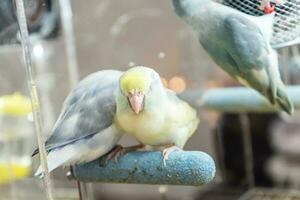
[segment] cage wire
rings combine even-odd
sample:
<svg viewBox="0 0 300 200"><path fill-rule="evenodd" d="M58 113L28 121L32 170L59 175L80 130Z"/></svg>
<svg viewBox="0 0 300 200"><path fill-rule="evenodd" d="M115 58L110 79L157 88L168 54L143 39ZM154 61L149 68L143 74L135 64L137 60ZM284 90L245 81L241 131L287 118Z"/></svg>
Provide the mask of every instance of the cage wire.
<svg viewBox="0 0 300 200"><path fill-rule="evenodd" d="M276 13L275 18L273 25L273 34L271 44L273 48L280 48L289 46L294 45L300 43L300 0L285 0L284 4L281 5L277 4L275 9ZM260 16L265 14L260 10L259 7L261 0L215 0L219 2L236 9L247 14L255 16Z"/></svg>

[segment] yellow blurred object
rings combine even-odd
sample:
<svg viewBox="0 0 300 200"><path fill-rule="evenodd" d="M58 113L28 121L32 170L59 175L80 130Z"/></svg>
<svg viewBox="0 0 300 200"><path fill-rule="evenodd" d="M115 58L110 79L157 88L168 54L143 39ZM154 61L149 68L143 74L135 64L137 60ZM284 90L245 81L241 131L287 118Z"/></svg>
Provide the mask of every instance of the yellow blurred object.
<svg viewBox="0 0 300 200"><path fill-rule="evenodd" d="M179 93L183 92L186 88L186 82L184 78L180 76L175 76L171 78L168 85L169 85L169 88L177 93Z"/></svg>
<svg viewBox="0 0 300 200"><path fill-rule="evenodd" d="M4 163L0 162L0 184L8 183L9 182L14 180L23 178L29 175L31 168L29 164L21 163Z"/></svg>
<svg viewBox="0 0 300 200"><path fill-rule="evenodd" d="M31 103L29 98L20 94L20 93L17 92L11 95L7 95L0 97L0 114L8 115L13 116L23 116L29 114L32 110Z"/></svg>
<svg viewBox="0 0 300 200"><path fill-rule="evenodd" d="M0 97L0 111L1 121L0 126L0 146L3 147L0 152L0 184L7 183L14 180L23 178L28 176L31 170L31 161L27 148L26 150L27 145L26 141L29 141L31 130L31 123L28 121L26 116L32 112L31 102L29 98L20 94L21 93L17 92L10 95L5 95Z"/></svg>

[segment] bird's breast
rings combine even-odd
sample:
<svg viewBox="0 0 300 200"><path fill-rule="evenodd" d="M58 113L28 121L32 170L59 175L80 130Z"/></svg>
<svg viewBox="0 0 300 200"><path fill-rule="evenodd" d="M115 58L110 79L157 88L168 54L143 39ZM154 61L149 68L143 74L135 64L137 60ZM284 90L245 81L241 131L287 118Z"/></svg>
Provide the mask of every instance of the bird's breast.
<svg viewBox="0 0 300 200"><path fill-rule="evenodd" d="M168 142L168 138L165 133L166 133L165 128L166 130L165 116L161 114L161 112L142 112L138 114L119 113L117 116L117 119L119 126L123 129L125 133L136 138L140 143L148 145L160 145Z"/></svg>

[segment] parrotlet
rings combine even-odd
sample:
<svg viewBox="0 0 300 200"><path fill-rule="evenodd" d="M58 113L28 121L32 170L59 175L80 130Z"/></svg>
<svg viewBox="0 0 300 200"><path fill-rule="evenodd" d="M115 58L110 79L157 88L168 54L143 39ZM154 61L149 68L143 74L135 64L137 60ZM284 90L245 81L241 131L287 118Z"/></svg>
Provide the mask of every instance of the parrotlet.
<svg viewBox="0 0 300 200"><path fill-rule="evenodd" d="M285 86L281 79L278 67L278 57L276 52L271 47L270 42L272 34L272 28L274 13L258 17L248 15L232 8L215 2L211 0L172 0L173 6L175 11L195 32L202 46L214 61L219 66L231 76L242 84L249 87L253 88L268 99L270 103L289 114L292 114L294 109L289 97Z"/></svg>
<svg viewBox="0 0 300 200"><path fill-rule="evenodd" d="M195 110L185 102L178 98L174 92L164 87L159 75L152 69L144 67L134 67L126 72L120 77L119 86L119 90L116 95L116 102L117 108L116 115L116 119L119 125L129 136L133 136L142 146L163 147L163 159L165 166L169 154L175 150L181 150L187 141L194 133L198 126L199 120Z"/></svg>
<svg viewBox="0 0 300 200"><path fill-rule="evenodd" d="M168 154L174 150L182 149L189 137L195 132L199 121L195 110L186 103L180 100L175 93L163 87L160 77L154 70L144 67L135 67L125 72L114 70L103 70L90 75L83 79L68 96L65 101L60 115L53 129L52 133L45 143L47 154L49 172L60 166L66 166L88 162L96 159L108 153L107 159L115 158L129 151L138 149L145 145L161 146L166 147L163 153L164 161L168 159ZM132 147L126 147L116 146L124 132L136 138L142 144ZM35 175L38 176L44 176L40 166ZM36 150L33 155L37 154L39 150Z"/></svg>
<svg viewBox="0 0 300 200"><path fill-rule="evenodd" d="M93 160L107 153L114 148L121 137L123 132L114 122L116 109L115 92L118 87L118 82L119 78L122 74L122 72L113 70L104 70L92 74L80 81L67 97L65 101L60 115L53 129L52 133L45 143L47 152L48 168L50 172L60 166L65 166L88 162ZM42 177L43 175L41 167L39 168L34 175ZM39 150L36 150L33 155L37 154Z"/></svg>

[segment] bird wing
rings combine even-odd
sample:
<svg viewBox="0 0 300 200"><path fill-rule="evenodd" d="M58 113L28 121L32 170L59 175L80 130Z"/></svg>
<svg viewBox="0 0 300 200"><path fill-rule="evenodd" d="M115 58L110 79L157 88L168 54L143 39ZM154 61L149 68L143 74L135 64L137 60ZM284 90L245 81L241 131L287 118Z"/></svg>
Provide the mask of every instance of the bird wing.
<svg viewBox="0 0 300 200"><path fill-rule="evenodd" d="M288 113L293 113L293 106L289 98L283 83L282 82L278 69L278 59L277 54L271 47L269 42L272 19L273 15L255 19L249 20L249 17L245 17L242 15L234 15L231 15L225 18L224 25L226 31L222 34L228 34L225 38L223 46L229 55L229 59L236 70L235 78L245 85L253 87L267 97L272 104L277 104L282 109Z"/></svg>
<svg viewBox="0 0 300 200"><path fill-rule="evenodd" d="M227 39L223 40L225 47L227 51L231 56L237 65L240 72L247 74L251 70L260 70L268 65L269 61L270 47L268 43L269 42L267 37L259 27L259 26L245 17L238 15L234 14L226 17L224 21L225 30L225 34L227 34Z"/></svg>
<svg viewBox="0 0 300 200"><path fill-rule="evenodd" d="M81 81L65 100L61 113L54 127L51 135L45 143L47 152L49 152L54 149L59 148L85 138L91 137L108 127L113 123L116 110L115 93L118 83L119 78L123 72L112 70L103 70L90 75ZM39 152L38 149L34 151L33 156Z"/></svg>
<svg viewBox="0 0 300 200"><path fill-rule="evenodd" d="M268 42L270 42L272 37L273 31L273 25L275 14L275 12L273 12L273 13L260 16L244 15L246 17L259 27L263 34L266 38Z"/></svg>
<svg viewBox="0 0 300 200"><path fill-rule="evenodd" d="M175 92L168 89L166 89L167 94L169 102L168 103L169 108L170 108L169 112L171 112L170 117L172 118L171 122L172 121L179 127L187 126L190 123L198 119L196 111L189 105L178 97ZM177 117L180 116L182 117Z"/></svg>
<svg viewBox="0 0 300 200"><path fill-rule="evenodd" d="M188 140L198 127L199 121L196 110L195 110L184 101L177 97L177 96L174 92L167 90L168 100L168 113L169 118L166 121L172 129L173 135L173 140L174 144L180 148L183 148L187 140Z"/></svg>

